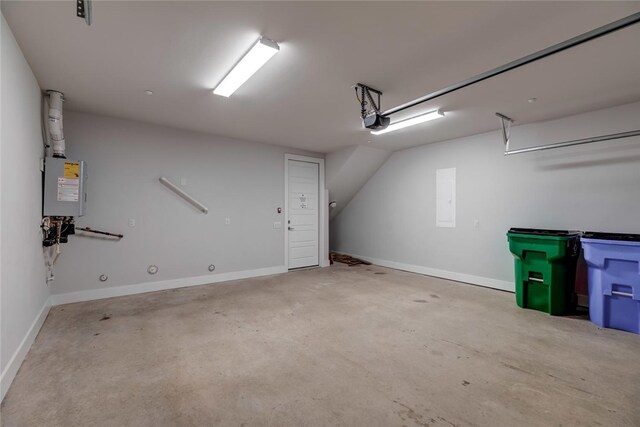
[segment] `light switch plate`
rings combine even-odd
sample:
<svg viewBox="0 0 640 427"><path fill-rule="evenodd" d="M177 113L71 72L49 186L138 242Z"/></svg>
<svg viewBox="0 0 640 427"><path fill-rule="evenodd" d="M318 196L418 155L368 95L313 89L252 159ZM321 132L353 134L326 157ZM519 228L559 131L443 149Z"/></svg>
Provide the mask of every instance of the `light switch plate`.
<svg viewBox="0 0 640 427"><path fill-rule="evenodd" d="M225 217L225 223L226 225L230 225L231 223L231 219L227 217L226 219Z"/></svg>
<svg viewBox="0 0 640 427"><path fill-rule="evenodd" d="M273 228L276 229L280 229L282 225L280 221L276 221L275 223L274 221Z"/></svg>
<svg viewBox="0 0 640 427"><path fill-rule="evenodd" d="M129 227L135 227L136 225L136 220L134 219L129 219L128 222Z"/></svg>

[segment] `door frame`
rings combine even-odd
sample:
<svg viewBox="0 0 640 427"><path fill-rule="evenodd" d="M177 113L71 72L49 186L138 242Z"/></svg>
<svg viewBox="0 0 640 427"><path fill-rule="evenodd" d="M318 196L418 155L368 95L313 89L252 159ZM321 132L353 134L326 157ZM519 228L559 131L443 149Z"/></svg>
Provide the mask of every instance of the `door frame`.
<svg viewBox="0 0 640 427"><path fill-rule="evenodd" d="M318 223L318 259L320 267L325 267L329 265L327 241L328 231L328 207L326 198L325 179L325 170L324 159L314 157L285 153L284 158L284 219L283 223L284 235L284 264L287 271L289 270L289 232L288 228L289 198L289 160L299 161L311 163L315 163L319 165L318 196L318 208L319 212Z"/></svg>

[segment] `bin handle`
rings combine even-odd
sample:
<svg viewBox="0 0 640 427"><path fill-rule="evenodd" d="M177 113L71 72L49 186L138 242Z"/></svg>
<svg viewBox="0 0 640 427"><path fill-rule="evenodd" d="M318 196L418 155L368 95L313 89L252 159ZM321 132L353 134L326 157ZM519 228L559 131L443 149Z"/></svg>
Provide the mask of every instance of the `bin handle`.
<svg viewBox="0 0 640 427"><path fill-rule="evenodd" d="M633 295L632 293L617 291L611 291L612 296L613 295L616 295L628 297L633 297Z"/></svg>

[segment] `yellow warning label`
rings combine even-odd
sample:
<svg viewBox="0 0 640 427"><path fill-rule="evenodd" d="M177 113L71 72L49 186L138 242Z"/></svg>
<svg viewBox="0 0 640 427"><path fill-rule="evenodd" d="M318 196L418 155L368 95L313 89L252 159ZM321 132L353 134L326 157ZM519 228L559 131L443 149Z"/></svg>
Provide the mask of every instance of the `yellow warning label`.
<svg viewBox="0 0 640 427"><path fill-rule="evenodd" d="M64 165L64 177L67 178L80 178L80 166L79 162L65 162Z"/></svg>

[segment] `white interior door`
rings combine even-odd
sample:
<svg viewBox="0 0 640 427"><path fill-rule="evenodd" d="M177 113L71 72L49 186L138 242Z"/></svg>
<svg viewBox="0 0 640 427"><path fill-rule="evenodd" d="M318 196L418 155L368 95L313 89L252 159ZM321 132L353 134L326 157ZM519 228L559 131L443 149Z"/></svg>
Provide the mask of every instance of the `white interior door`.
<svg viewBox="0 0 640 427"><path fill-rule="evenodd" d="M315 266L319 265L319 164L315 163L293 160L288 160L288 216L287 220L288 230L289 269Z"/></svg>

